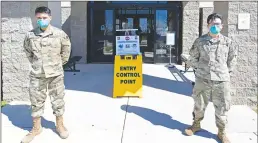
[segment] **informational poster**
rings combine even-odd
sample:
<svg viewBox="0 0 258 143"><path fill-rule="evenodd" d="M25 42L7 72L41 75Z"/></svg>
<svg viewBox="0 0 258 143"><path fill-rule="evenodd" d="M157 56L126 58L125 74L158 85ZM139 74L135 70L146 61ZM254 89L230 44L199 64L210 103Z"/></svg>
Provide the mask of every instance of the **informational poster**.
<svg viewBox="0 0 258 143"><path fill-rule="evenodd" d="M116 55L115 57L114 76L114 77L113 98L120 97L142 97L142 86L143 82L142 73L142 57L141 55L137 55L131 56L133 55L124 56L120 56Z"/></svg>
<svg viewBox="0 0 258 143"><path fill-rule="evenodd" d="M250 28L250 13L239 13L238 16L238 29L243 30L251 29Z"/></svg>
<svg viewBox="0 0 258 143"><path fill-rule="evenodd" d="M133 36L116 36L116 55L136 55L140 54L139 40L139 36L137 35Z"/></svg>
<svg viewBox="0 0 258 143"><path fill-rule="evenodd" d="M170 45L174 46L175 44L175 32L171 32L173 33L167 33L166 38L166 45Z"/></svg>

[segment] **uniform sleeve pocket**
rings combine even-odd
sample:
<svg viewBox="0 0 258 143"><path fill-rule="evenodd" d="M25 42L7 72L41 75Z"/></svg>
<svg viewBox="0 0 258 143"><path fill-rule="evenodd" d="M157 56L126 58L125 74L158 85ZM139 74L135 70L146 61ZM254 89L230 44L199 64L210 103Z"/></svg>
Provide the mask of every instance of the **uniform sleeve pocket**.
<svg viewBox="0 0 258 143"><path fill-rule="evenodd" d="M31 50L34 52L39 52L41 46L40 45L40 41L37 39L31 39Z"/></svg>

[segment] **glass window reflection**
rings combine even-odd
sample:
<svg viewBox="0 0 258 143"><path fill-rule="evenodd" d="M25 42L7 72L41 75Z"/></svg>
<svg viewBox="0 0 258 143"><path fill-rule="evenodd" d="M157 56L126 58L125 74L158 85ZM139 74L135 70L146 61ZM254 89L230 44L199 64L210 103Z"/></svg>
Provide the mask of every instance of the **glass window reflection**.
<svg viewBox="0 0 258 143"><path fill-rule="evenodd" d="M170 52L169 47L170 46L166 45L166 36L167 32L172 32L176 31L175 21L176 19L176 14L174 11L168 10L156 10L156 51L155 51L157 56L156 57L156 62L159 63L165 63L169 62L170 58ZM175 50L172 50L171 55L172 55L171 59L173 63L176 59L176 55Z"/></svg>
<svg viewBox="0 0 258 143"><path fill-rule="evenodd" d="M105 13L105 32L107 32L103 35L113 35L113 10L106 10Z"/></svg>
<svg viewBox="0 0 258 143"><path fill-rule="evenodd" d="M140 18L140 22L139 20L140 24L140 27L141 33L147 33L148 27L148 25L147 18Z"/></svg>
<svg viewBox="0 0 258 143"><path fill-rule="evenodd" d="M93 22L94 20L94 24L93 28L94 26L93 32L94 30L94 35L99 36L105 36L103 35L109 36L113 35L113 10L95 10L94 13L95 13L94 16Z"/></svg>
<svg viewBox="0 0 258 143"><path fill-rule="evenodd" d="M133 20L135 19L131 18L127 18L128 22L128 29L133 29L133 25L134 21Z"/></svg>
<svg viewBox="0 0 258 143"><path fill-rule="evenodd" d="M167 28L168 28L167 23L167 10L157 10L156 13L156 32L157 36L166 36Z"/></svg>

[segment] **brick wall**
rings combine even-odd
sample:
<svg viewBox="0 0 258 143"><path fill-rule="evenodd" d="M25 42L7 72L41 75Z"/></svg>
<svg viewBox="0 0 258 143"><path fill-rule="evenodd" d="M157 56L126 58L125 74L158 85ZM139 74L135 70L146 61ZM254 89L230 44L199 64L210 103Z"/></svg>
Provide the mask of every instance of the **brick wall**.
<svg viewBox="0 0 258 143"><path fill-rule="evenodd" d="M26 32L30 30L35 26L34 13L35 8L40 5L47 5L47 2L1 2L2 15L1 19L2 23L2 35L1 39L2 53L2 64L3 78L2 76L3 84L3 98L8 101L15 100L28 100L29 98L28 94L29 80L29 62L26 57L25 53L23 51L23 42Z"/></svg>
<svg viewBox="0 0 258 143"><path fill-rule="evenodd" d="M234 104L245 104L252 105L250 99L257 101L257 2L216 2L215 4L214 11L223 14L225 27L223 34L227 35L236 42L235 45L239 47L239 52L238 65L236 69L235 75L232 79L232 92ZM34 15L34 11L37 6L44 5L48 6L47 2L1 2L2 14L2 43L3 89L4 99L9 101L12 100L28 100L28 93L29 79L28 75L29 63L23 51L22 43L26 32L32 29L33 25L35 25ZM62 19L63 29L71 38L73 50L73 55L81 55L82 57L86 57L87 53L87 2L71 2L71 8L62 8ZM187 53L192 44L199 34L199 11L198 2L183 2L183 52ZM248 30L237 30L237 15L242 12L246 12L251 13L251 28ZM213 11L209 8L204 10L203 33L207 32L206 23L207 16ZM84 64L86 62L86 58L85 58L80 61Z"/></svg>
<svg viewBox="0 0 258 143"><path fill-rule="evenodd" d="M223 28L221 32L223 35L228 36L228 31L229 33L228 28L228 11L229 7L228 5L228 1L223 1L225 2L220 1L216 1L215 3L214 1L214 12L221 14L223 17L222 19L223 23Z"/></svg>
<svg viewBox="0 0 258 143"><path fill-rule="evenodd" d="M199 3L197 2L185 2L184 0L183 5L183 33L183 41L182 48L183 48L182 52L187 54L189 53L189 49L192 45L195 39L198 38L199 34Z"/></svg>
<svg viewBox="0 0 258 143"><path fill-rule="evenodd" d="M183 2L183 42L183 53L184 53L188 54L189 50L191 47L195 39L199 37L199 2ZM203 8L203 13L202 30L202 34L206 34L208 32L207 23L207 19L208 15L212 14L214 10L214 8Z"/></svg>
<svg viewBox="0 0 258 143"><path fill-rule="evenodd" d="M208 16L214 12L214 8L203 8L203 21L202 34L205 34L209 32L209 30L207 26L207 20Z"/></svg>
<svg viewBox="0 0 258 143"><path fill-rule="evenodd" d="M235 46L239 46L239 51L238 64L236 68L235 76L232 80L233 96L234 96L233 100L235 104L245 104L252 105L253 101L257 103L257 46L257 2L228 2L229 9L228 12L228 35L231 39L235 41ZM238 17L238 13L242 13L242 12L251 14L251 24L249 30L239 30L237 27Z"/></svg>
<svg viewBox="0 0 258 143"><path fill-rule="evenodd" d="M2 77L3 83L2 87L3 93L3 99L8 101L17 100L29 100L29 62L23 50L23 42L26 32L32 29L36 26L36 21L34 16L34 12L37 6L48 6L49 2L26 2L1 2L2 15L1 19L2 23L2 35L1 39L2 53L2 69L3 73ZM62 24L62 28L71 38L71 33L73 33L73 44L80 51L75 51L75 55L76 53L85 54L87 53L81 51L85 50L86 44L86 2L79 2L76 4L74 4L74 14L73 23L74 24L70 25L71 13L71 7L62 8L62 16L61 20ZM84 22L80 21L84 18Z"/></svg>
<svg viewBox="0 0 258 143"><path fill-rule="evenodd" d="M82 59L78 62L81 63L86 63L87 61L86 55L87 55L87 14L87 2L85 1L75 1L71 2L71 14L70 23L71 33L72 51L73 49L72 54L74 56L82 56Z"/></svg>
<svg viewBox="0 0 258 143"><path fill-rule="evenodd" d="M61 17L62 31L63 29L65 33L66 31L66 33L71 39L71 30L70 26L71 16L71 7L62 7L61 10Z"/></svg>
<svg viewBox="0 0 258 143"><path fill-rule="evenodd" d="M232 94L233 104L237 104L253 106L257 106L257 53L257 2L214 2L214 8L204 8L203 13L203 34L208 32L206 20L209 14L215 12L219 13L223 15L223 21L224 27L222 33L230 38L235 41L235 46L239 46L239 51L238 64L234 73L231 84L232 88ZM199 26L199 11L198 2L183 2L183 53L188 53L193 41L197 38L199 34L198 30ZM242 13L242 12L251 14L251 25L250 30L239 30L237 27L238 17L238 13Z"/></svg>

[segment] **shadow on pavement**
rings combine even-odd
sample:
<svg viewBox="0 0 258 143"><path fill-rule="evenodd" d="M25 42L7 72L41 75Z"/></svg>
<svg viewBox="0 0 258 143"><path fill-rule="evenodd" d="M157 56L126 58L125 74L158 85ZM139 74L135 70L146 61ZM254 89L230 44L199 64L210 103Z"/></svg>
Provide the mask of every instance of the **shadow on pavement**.
<svg viewBox="0 0 258 143"><path fill-rule="evenodd" d="M111 98L113 94L113 73L111 74L110 72L109 74L105 73L101 74L87 73L77 73L76 75L66 74L65 79L65 88L68 90L84 91L85 92L99 93L100 94Z"/></svg>
<svg viewBox="0 0 258 143"><path fill-rule="evenodd" d="M82 68L81 72L75 73L69 72L65 72L65 88L68 90L82 91L87 92L98 93L107 97L112 97L113 93L113 82L114 66L109 64L87 64L87 66L80 67Z"/></svg>
<svg viewBox="0 0 258 143"><path fill-rule="evenodd" d="M67 90L85 91L86 92L98 93L105 96L110 97L112 97L113 91L113 77L114 71L113 66L101 65L89 65L87 71L81 72L75 74L67 72L65 74L65 85ZM191 82L187 81L179 81L162 78L160 77L143 74L143 85L175 93L184 95L189 96L192 94L192 86ZM171 74L173 74L172 71Z"/></svg>
<svg viewBox="0 0 258 143"><path fill-rule="evenodd" d="M144 74L143 77L143 85L144 85L155 88L168 91L174 93L180 94L182 95L191 96L192 92L192 84L190 82L180 81L173 80L157 77L149 75Z"/></svg>
<svg viewBox="0 0 258 143"><path fill-rule="evenodd" d="M6 106L2 108L2 113L8 117L8 118L14 126L18 127L24 130L30 131L30 130L32 127L32 119L31 115L30 106L28 105L6 105ZM51 121L46 120L43 116L41 120L43 128L51 129L51 130L55 129L55 123Z"/></svg>
<svg viewBox="0 0 258 143"><path fill-rule="evenodd" d="M170 115L163 113L158 112L151 109L146 108L142 107L127 105L123 105L122 104L121 109L129 113L133 113L152 123L153 125L157 125L165 127L171 129L176 130L178 130L184 134L185 136L184 131L185 129L191 125L189 125L185 124L173 119ZM214 134L206 130L203 129L195 135L203 137L207 138L211 138L214 139L218 141L217 136Z"/></svg>

